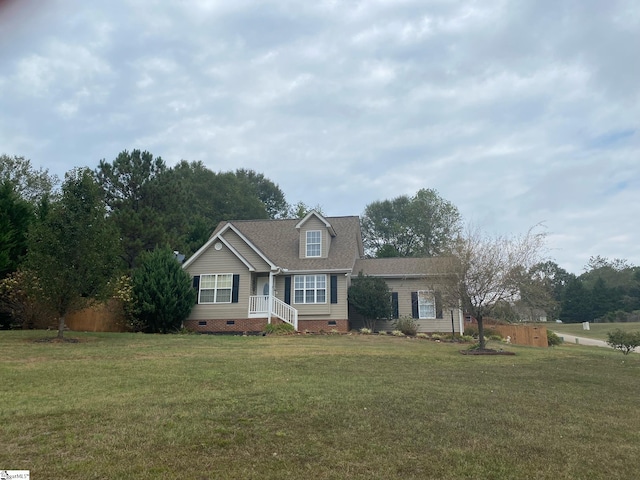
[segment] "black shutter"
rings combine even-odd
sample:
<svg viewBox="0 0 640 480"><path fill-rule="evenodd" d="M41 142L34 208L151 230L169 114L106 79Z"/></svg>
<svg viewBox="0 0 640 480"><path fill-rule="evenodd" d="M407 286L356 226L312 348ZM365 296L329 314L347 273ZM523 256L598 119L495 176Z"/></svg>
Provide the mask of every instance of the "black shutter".
<svg viewBox="0 0 640 480"><path fill-rule="evenodd" d="M196 291L196 303L199 303L199 288L200 276L194 276L193 279L193 287Z"/></svg>
<svg viewBox="0 0 640 480"><path fill-rule="evenodd" d="M412 317L415 319L419 318L418 303L418 293L416 292L411 292L412 312Z"/></svg>
<svg viewBox="0 0 640 480"><path fill-rule="evenodd" d="M291 276L286 276L285 279L285 288L284 299L285 303L289 304L290 306L291 302Z"/></svg>
<svg viewBox="0 0 640 480"><path fill-rule="evenodd" d="M337 280L338 280L336 275L331 275L330 280L330 300L331 304L337 304L338 302Z"/></svg>
<svg viewBox="0 0 640 480"><path fill-rule="evenodd" d="M398 292L392 292L391 294L392 310L392 318L394 319L398 319L399 317L399 309L398 296Z"/></svg>
<svg viewBox="0 0 640 480"><path fill-rule="evenodd" d="M441 319L443 318L443 307L442 296L440 292L435 292L435 297L436 317L436 318Z"/></svg>
<svg viewBox="0 0 640 480"><path fill-rule="evenodd" d="M233 276L232 291L231 302L234 303L238 303L239 297L239 281L240 275L238 274L234 274Z"/></svg>

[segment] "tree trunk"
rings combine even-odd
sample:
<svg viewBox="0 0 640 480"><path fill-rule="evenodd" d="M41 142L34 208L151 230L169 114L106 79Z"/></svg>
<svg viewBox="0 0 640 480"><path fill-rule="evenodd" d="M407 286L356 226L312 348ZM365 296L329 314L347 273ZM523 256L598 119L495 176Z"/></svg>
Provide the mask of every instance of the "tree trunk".
<svg viewBox="0 0 640 480"><path fill-rule="evenodd" d="M57 338L59 339L63 339L63 335L65 324L65 315L61 315L59 318L59 324Z"/></svg>
<svg viewBox="0 0 640 480"><path fill-rule="evenodd" d="M483 318L480 314L476 319L477 321L478 326L479 348L482 350L486 349L485 348L486 344L484 336L484 331Z"/></svg>

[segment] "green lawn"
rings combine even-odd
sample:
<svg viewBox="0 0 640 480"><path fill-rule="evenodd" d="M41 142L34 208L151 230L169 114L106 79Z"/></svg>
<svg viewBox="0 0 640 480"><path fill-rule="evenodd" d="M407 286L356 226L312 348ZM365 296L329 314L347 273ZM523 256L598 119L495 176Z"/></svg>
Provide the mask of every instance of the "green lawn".
<svg viewBox="0 0 640 480"><path fill-rule="evenodd" d="M623 323L590 323L590 330L584 330L582 323L573 324L569 323L558 324L554 323L542 324L546 326L548 330L552 330L558 334L566 333L565 334L590 338L607 341L607 332L619 329L626 331L640 331L640 323L634 322L627 322Z"/></svg>
<svg viewBox="0 0 640 480"><path fill-rule="evenodd" d="M75 344L50 344L33 342L51 332L0 332L2 390L0 394L0 469L30 469L33 478L100 479L435 479L640 479L640 355L624 356L614 350L570 345L549 349L509 346L516 356L473 357L460 355L458 345L421 340L374 336L319 336L253 337L121 334L66 334L81 341Z"/></svg>

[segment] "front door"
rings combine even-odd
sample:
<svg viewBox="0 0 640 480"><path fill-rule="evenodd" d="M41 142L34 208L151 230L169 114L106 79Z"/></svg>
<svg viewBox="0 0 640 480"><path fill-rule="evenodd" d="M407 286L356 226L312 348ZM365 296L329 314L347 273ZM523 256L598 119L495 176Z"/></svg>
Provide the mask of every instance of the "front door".
<svg viewBox="0 0 640 480"><path fill-rule="evenodd" d="M263 295L268 296L269 294L269 278L268 276L266 277L258 277L257 279L257 283L256 294L259 295Z"/></svg>

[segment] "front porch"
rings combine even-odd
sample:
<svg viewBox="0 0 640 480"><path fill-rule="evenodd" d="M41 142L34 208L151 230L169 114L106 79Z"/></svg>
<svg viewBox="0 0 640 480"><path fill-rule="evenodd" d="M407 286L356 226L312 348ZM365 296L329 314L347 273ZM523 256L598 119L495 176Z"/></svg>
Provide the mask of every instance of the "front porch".
<svg viewBox="0 0 640 480"><path fill-rule="evenodd" d="M294 308L272 295L253 295L249 297L249 305L248 318L267 318L269 323L271 323L271 318L276 317L283 321L292 325L298 331L298 311Z"/></svg>

